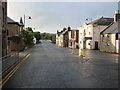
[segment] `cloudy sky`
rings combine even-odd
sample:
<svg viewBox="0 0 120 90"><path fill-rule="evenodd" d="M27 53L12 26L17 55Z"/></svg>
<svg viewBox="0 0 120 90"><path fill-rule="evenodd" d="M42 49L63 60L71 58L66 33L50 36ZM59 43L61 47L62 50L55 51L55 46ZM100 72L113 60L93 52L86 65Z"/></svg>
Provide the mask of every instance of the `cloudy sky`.
<svg viewBox="0 0 120 90"><path fill-rule="evenodd" d="M113 18L113 14L115 13L115 10L118 10L118 3L116 2L9 2L8 5L8 16L17 21L19 20L19 18L24 16L25 13L26 17L26 27L30 27L35 28L34 32L35 31L45 32L56 33L56 31L61 29L64 27L70 26L73 28L77 28L81 25L86 22L85 19L88 18L92 18L92 20L94 20L103 16L105 17L109 17ZM27 16L31 16L33 18L29 20Z"/></svg>

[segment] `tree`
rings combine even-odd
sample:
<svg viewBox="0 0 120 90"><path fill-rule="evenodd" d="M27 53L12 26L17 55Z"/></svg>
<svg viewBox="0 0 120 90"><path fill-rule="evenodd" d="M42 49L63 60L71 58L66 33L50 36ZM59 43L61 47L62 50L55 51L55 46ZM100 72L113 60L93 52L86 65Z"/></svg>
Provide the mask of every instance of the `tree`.
<svg viewBox="0 0 120 90"><path fill-rule="evenodd" d="M41 39L49 40L53 40L56 36L56 34L48 33L41 33L40 36L41 34Z"/></svg>
<svg viewBox="0 0 120 90"><path fill-rule="evenodd" d="M50 33L46 33L46 35L44 37L45 40L51 40L52 38L51 34Z"/></svg>
<svg viewBox="0 0 120 90"><path fill-rule="evenodd" d="M28 27L24 30L27 30L33 32L32 28L30 27Z"/></svg>
<svg viewBox="0 0 120 90"><path fill-rule="evenodd" d="M23 30L22 29L22 33L24 40L25 46L29 46L33 45L33 31L31 27L29 27L27 28Z"/></svg>
<svg viewBox="0 0 120 90"><path fill-rule="evenodd" d="M40 32L33 32L33 34L37 41L39 41L41 38Z"/></svg>

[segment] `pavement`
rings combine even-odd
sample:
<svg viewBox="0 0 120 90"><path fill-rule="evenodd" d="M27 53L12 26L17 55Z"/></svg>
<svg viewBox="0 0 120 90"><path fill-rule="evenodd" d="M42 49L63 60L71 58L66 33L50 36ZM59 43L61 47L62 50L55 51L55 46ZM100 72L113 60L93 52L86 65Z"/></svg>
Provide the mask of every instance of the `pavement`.
<svg viewBox="0 0 120 90"><path fill-rule="evenodd" d="M84 51L84 56L86 56L82 58L77 55L77 51L76 50L76 54L71 54L71 49L63 47L59 47L47 41L42 41L42 43L40 44L38 44L29 50L29 51L31 54L24 62L19 68L6 83L3 87L4 88L118 88L118 56L111 54L93 50L88 50Z"/></svg>
<svg viewBox="0 0 120 90"><path fill-rule="evenodd" d="M1 73L3 77L13 69L15 65L22 61L22 59L30 52L24 51L26 52L19 52L19 54L15 52L11 52L11 56L7 58L2 61L2 72ZM19 55L19 56L18 57L18 55Z"/></svg>

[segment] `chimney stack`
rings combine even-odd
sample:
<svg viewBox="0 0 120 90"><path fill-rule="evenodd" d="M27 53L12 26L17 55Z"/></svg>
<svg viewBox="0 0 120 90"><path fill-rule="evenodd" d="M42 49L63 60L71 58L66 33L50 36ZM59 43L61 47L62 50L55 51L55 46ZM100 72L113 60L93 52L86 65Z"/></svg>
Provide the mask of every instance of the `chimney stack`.
<svg viewBox="0 0 120 90"><path fill-rule="evenodd" d="M116 10L114 16L114 22L116 22L120 19L120 15L119 10Z"/></svg>

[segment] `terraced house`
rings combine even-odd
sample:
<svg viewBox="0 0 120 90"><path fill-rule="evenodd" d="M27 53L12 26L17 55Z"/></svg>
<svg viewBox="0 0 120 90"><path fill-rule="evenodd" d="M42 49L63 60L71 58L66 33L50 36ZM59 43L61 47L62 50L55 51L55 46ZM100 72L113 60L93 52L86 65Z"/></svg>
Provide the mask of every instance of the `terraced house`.
<svg viewBox="0 0 120 90"><path fill-rule="evenodd" d="M68 47L68 43L69 39L68 32L70 29L70 27L66 28L62 28L64 29L60 31L57 31L56 38L56 45L59 46L64 47Z"/></svg>
<svg viewBox="0 0 120 90"><path fill-rule="evenodd" d="M114 22L109 25L108 27L104 29L105 30L101 32L100 39L100 51L103 51L113 53L120 53L120 15L119 10L117 10L114 15Z"/></svg>
<svg viewBox="0 0 120 90"><path fill-rule="evenodd" d="M84 24L78 28L79 32L79 47L82 49L97 49L95 50L100 49L100 42L99 44L100 38L100 32L104 30L107 26L113 22L113 18L110 18L102 17L100 18L95 20L89 23L85 24Z"/></svg>
<svg viewBox="0 0 120 90"><path fill-rule="evenodd" d="M79 30L75 29L73 29L68 32L69 36L69 48L79 48L79 42L78 44L79 34Z"/></svg>

